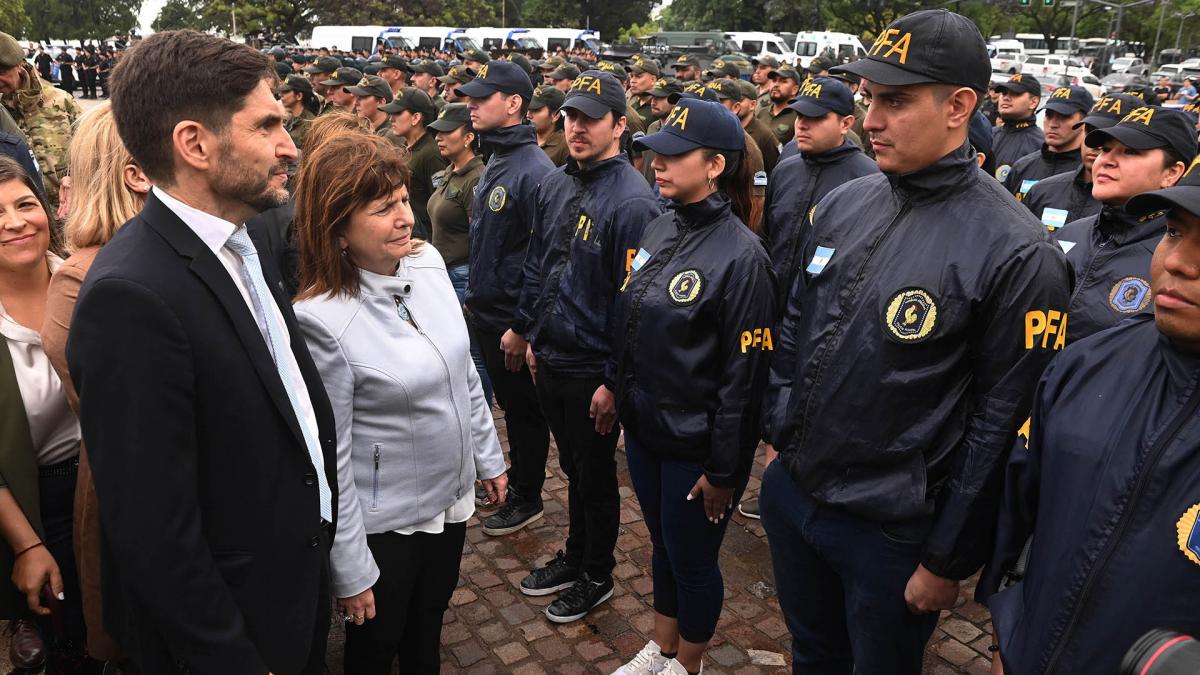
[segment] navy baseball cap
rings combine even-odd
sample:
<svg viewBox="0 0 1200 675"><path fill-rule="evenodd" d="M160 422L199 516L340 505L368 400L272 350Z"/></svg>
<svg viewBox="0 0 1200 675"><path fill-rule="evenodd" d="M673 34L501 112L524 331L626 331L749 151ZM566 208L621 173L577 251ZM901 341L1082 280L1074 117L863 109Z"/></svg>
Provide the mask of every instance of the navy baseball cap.
<svg viewBox="0 0 1200 675"><path fill-rule="evenodd" d="M1184 174L1174 186L1136 195L1129 200L1125 207L1126 212L1136 217L1141 217L1159 211L1180 208L1200 217L1200 170L1197 170L1197 161L1193 160Z"/></svg>
<svg viewBox="0 0 1200 675"><path fill-rule="evenodd" d="M682 92L678 93L672 93L667 96L669 102L673 105L677 103L682 99L697 99L715 102L719 102L719 98L715 92L705 84L693 82L683 88Z"/></svg>
<svg viewBox="0 0 1200 675"><path fill-rule="evenodd" d="M465 126L470 127L470 123L469 110L467 105L462 103L452 103L446 105L438 115L436 120L428 125L428 129L435 132L445 132L452 131Z"/></svg>
<svg viewBox="0 0 1200 675"><path fill-rule="evenodd" d="M852 115L854 111L853 95L845 83L832 77L815 77L804 82L798 97L794 99L788 107L805 117L823 117L830 112L843 116Z"/></svg>
<svg viewBox="0 0 1200 675"><path fill-rule="evenodd" d="M668 156L680 155L702 147L725 151L743 151L745 146L745 133L738 118L730 111L716 102L691 98L680 99L664 120L659 131L632 141L634 149L639 151L650 150L658 154Z"/></svg>
<svg viewBox="0 0 1200 675"><path fill-rule="evenodd" d="M359 81L363 78L363 73L355 68L342 67L333 72L332 77L319 83L319 84L327 86L344 88L357 85Z"/></svg>
<svg viewBox="0 0 1200 675"><path fill-rule="evenodd" d="M1107 128L1116 124L1127 114L1140 107L1144 106L1140 99L1126 94L1120 94L1103 97L1095 102L1085 118L1073 126L1073 129L1085 124L1097 129Z"/></svg>
<svg viewBox="0 0 1200 675"><path fill-rule="evenodd" d="M974 22L958 14L942 9L930 9L911 13L894 21L876 38L865 58L835 67L831 71L851 73L869 81L890 86L900 86L924 83L943 83L960 85L982 92L988 88L991 72L991 64L986 44Z"/></svg>
<svg viewBox="0 0 1200 675"><path fill-rule="evenodd" d="M559 110L574 109L593 119L599 119L610 111L618 118L626 114L627 106L624 88L619 80L612 73L599 70L588 70L576 77L572 83Z"/></svg>
<svg viewBox="0 0 1200 675"><path fill-rule="evenodd" d="M510 61L498 60L493 60L482 66L476 75L475 79L458 87L458 95L474 98L487 98L497 91L512 95L518 95L528 101L532 98L533 92L532 84L528 75L519 65Z"/></svg>
<svg viewBox="0 0 1200 675"><path fill-rule="evenodd" d="M658 98L668 98L672 95L681 93L683 89L680 83L673 78L659 78L655 83L653 88L647 92L651 97Z"/></svg>
<svg viewBox="0 0 1200 675"><path fill-rule="evenodd" d="M1056 88L1044 105L1044 109L1064 115L1070 115L1080 112L1087 114L1095 103L1093 96L1086 88L1079 86L1065 86Z"/></svg>
<svg viewBox="0 0 1200 675"><path fill-rule="evenodd" d="M534 94L529 104L529 110L536 110L549 107L554 113L559 110L566 98L566 94L552 85L544 84L539 86L534 90Z"/></svg>
<svg viewBox="0 0 1200 675"><path fill-rule="evenodd" d="M1028 93L1034 96L1042 96L1042 85L1036 78L1031 75L1016 73L1011 76L1008 81L995 84L992 89L998 92L1008 92L1012 94Z"/></svg>
<svg viewBox="0 0 1200 675"><path fill-rule="evenodd" d="M975 148L976 152L989 156L992 156L993 146L993 126L987 117L980 112L976 111L971 120L969 127L969 142Z"/></svg>
<svg viewBox="0 0 1200 675"><path fill-rule="evenodd" d="M1155 148L1166 148L1180 161L1191 163L1197 152L1197 135L1193 124L1186 114L1179 110L1156 107L1143 106L1130 112L1117 124L1105 129L1096 129L1086 134L1085 143L1090 147L1099 147L1112 138L1127 146L1139 150L1147 150Z"/></svg>

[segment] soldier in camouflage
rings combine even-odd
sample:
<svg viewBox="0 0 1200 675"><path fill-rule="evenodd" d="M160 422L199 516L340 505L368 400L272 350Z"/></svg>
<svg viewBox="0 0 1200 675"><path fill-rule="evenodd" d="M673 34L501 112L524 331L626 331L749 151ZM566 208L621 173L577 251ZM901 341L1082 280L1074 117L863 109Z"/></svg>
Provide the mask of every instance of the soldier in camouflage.
<svg viewBox="0 0 1200 675"><path fill-rule="evenodd" d="M75 121L82 112L71 95L43 81L32 65L24 60L24 51L13 37L0 31L0 102L27 138L43 175L43 180L52 209L58 209L60 186L67 173L67 148Z"/></svg>

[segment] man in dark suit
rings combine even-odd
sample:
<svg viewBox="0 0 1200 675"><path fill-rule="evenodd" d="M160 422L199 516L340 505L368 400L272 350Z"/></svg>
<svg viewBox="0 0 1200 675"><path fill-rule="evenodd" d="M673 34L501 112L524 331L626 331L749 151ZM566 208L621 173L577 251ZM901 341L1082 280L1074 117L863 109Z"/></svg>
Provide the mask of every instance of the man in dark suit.
<svg viewBox="0 0 1200 675"><path fill-rule="evenodd" d="M68 362L81 396L81 421L94 472L103 534L102 578L106 624L144 674L179 673L264 674L322 673L329 616L328 554L337 500L333 414L260 231L251 238L242 223L259 212L286 202L286 165L297 153L283 126L283 110L271 93L276 80L268 58L249 48L191 31L157 33L138 44L112 73L112 107L122 140L154 186L145 206L98 255L81 290L68 345ZM178 53L195 55L206 67L184 80L168 72Z"/></svg>

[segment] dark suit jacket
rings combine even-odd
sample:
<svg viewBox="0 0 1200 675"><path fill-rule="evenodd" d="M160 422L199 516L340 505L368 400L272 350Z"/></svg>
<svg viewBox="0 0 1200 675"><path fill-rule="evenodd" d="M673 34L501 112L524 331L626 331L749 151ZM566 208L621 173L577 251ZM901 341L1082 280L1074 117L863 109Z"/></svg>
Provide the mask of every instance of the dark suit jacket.
<svg viewBox="0 0 1200 675"><path fill-rule="evenodd" d="M220 261L188 227L152 194L143 208L99 253L79 294L68 343L68 365L80 395L82 428L93 468L104 537L102 567L105 617L109 628L147 675L184 667L197 674L288 674L301 671L309 654L318 613L327 549L321 544L318 490L313 465L267 346L246 303ZM293 349L317 415L326 476L337 501L334 423L331 408L273 263L263 254L264 273L289 329ZM258 249L266 253L261 233L251 232Z"/></svg>

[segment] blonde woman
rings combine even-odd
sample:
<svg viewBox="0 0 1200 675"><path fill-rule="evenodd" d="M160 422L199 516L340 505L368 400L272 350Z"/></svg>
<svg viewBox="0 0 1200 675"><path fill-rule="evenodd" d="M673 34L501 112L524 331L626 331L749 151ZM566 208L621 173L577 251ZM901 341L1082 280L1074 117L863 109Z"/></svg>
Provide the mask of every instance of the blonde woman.
<svg viewBox="0 0 1200 675"><path fill-rule="evenodd" d="M73 193L64 233L69 257L53 275L49 287L45 320L42 329L43 348L63 383L70 406L78 414L78 396L67 369L66 350L69 325L79 290L100 248L110 241L122 225L140 211L151 186L126 149L118 134L109 103L105 102L88 111L81 117L68 149ZM74 504L75 526L75 550L82 593L89 654L99 660L117 660L121 651L103 627L100 591L100 534L95 491L85 449L81 448Z"/></svg>

